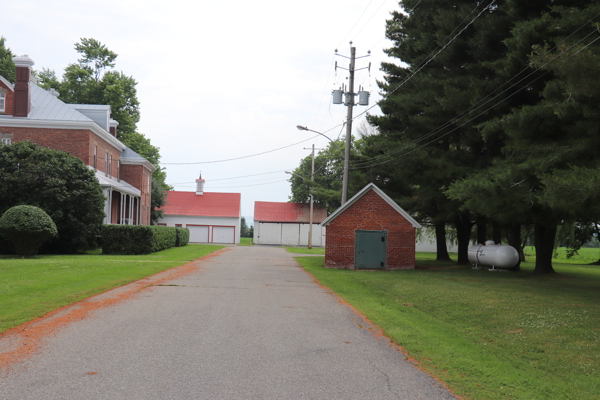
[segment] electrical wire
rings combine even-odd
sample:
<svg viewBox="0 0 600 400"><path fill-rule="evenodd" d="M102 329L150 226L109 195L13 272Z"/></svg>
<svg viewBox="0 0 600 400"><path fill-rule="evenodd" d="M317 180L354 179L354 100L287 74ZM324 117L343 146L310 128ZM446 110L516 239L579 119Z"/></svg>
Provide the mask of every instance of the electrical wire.
<svg viewBox="0 0 600 400"><path fill-rule="evenodd" d="M194 162L172 163L160 163L160 165L189 165L208 164L225 162L238 160L242 159L249 158L274 152L301 144L316 138L321 135L316 135L312 137L289 145L274 149L262 152L249 155L232 158L228 159L208 161Z"/></svg>
<svg viewBox="0 0 600 400"><path fill-rule="evenodd" d="M406 79L389 92L386 95L386 96L364 111L353 118L353 120L363 115L372 109L377 106L384 100L399 89L410 80L432 61L456 39L463 32L471 25L488 9L494 4L496 0L492 0L482 11L466 25L447 43L432 57L422 63L422 65Z"/></svg>
<svg viewBox="0 0 600 400"><path fill-rule="evenodd" d="M370 6L372 4L373 0L370 0L369 4L368 4L359 17L354 24L350 30L344 37L340 43L337 47L338 49L350 34L354 28L358 23L367 10Z"/></svg>
<svg viewBox="0 0 600 400"><path fill-rule="evenodd" d="M250 187L256 186L260 186L277 183L287 181L287 179L282 179L284 180L279 180L271 182L259 184L247 185L229 186L225 186L217 187L219 186L213 187L207 187L207 189L216 189L231 188Z"/></svg>
<svg viewBox="0 0 600 400"><path fill-rule="evenodd" d="M391 159L376 163L367 165L349 167L349 169L359 169L368 168L384 164L393 161L397 160L414 152L452 133L475 119L509 98L515 95L524 89L528 87L528 85L526 85L521 88L508 96L502 100L494 104L493 105L462 124L447 132L422 145L406 153L400 155ZM586 45L567 58L568 60L598 40L600 40L600 36L591 42ZM529 83L529 84L533 83L544 76L550 72L547 71ZM555 57L555 58L542 65L540 68L548 64L553 61L559 57ZM417 143L416 141L411 144ZM410 145L404 147L410 147Z"/></svg>
<svg viewBox="0 0 600 400"><path fill-rule="evenodd" d="M594 30L567 49L562 51L555 57L546 63L539 67L523 78L484 103L478 106L477 105L510 82L529 68L527 67L489 94L464 111L456 117L446 122L421 138L417 139L406 145L382 155L359 161L354 163L354 166L366 163L392 155L405 149L430 137L451 125L459 121L475 111L479 109L498 97L505 93L537 72L546 65L557 59L563 54L596 32L595 28ZM502 102L512 96L511 95L493 105L492 107L487 109L484 113ZM541 78L541 76L523 86L519 91ZM563 43L575 33L581 29L580 27L562 42ZM554 48L545 53L545 55L549 54L556 46ZM480 112L475 118L483 114ZM472 119L467 122L473 121Z"/></svg>

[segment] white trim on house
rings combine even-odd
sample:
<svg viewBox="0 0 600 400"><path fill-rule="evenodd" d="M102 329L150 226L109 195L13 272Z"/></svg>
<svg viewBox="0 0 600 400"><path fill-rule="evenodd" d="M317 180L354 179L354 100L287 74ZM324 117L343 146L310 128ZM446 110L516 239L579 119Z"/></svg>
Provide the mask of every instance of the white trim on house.
<svg viewBox="0 0 600 400"><path fill-rule="evenodd" d="M12 84L6 79L2 76L0 74L0 81L2 81L10 90L14 92L14 85Z"/></svg>
<svg viewBox="0 0 600 400"><path fill-rule="evenodd" d="M373 190L383 199L407 220L415 228L420 229L422 226L415 220L395 202L373 183L369 183L360 191L354 196L325 219L320 225L322 226L326 226L334 219L347 209L358 200L366 194L369 190Z"/></svg>
<svg viewBox="0 0 600 400"><path fill-rule="evenodd" d="M152 172L156 169L154 165L149 162L148 160L142 159L121 158L120 157L121 165L142 165L144 166Z"/></svg>
<svg viewBox="0 0 600 400"><path fill-rule="evenodd" d="M103 129L93 121L63 121L41 120L36 120L25 118L13 118L11 115L9 119L4 116L0 116L0 126L7 127L43 128L56 129L81 129L90 130L104 140L122 152L126 147L126 146L108 132Z"/></svg>

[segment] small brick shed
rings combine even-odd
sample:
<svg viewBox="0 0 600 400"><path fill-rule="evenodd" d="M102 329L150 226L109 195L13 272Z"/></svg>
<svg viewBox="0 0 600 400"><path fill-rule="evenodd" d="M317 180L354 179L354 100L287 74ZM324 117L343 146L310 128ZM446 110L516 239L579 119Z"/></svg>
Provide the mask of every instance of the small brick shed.
<svg viewBox="0 0 600 400"><path fill-rule="evenodd" d="M372 182L370 183L322 222L321 226L327 226L326 235L325 268L372 269L392 270L397 269L414 269L415 262L416 229L422 226Z"/></svg>

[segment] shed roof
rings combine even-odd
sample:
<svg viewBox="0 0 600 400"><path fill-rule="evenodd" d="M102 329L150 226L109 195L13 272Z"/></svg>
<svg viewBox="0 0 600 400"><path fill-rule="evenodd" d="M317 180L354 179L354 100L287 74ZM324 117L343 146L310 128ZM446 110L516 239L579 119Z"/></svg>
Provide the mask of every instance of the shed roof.
<svg viewBox="0 0 600 400"><path fill-rule="evenodd" d="M268 202L255 201L254 220L262 222L287 222L310 223L310 203ZM321 223L327 216L327 209L320 205L313 205L313 223Z"/></svg>
<svg viewBox="0 0 600 400"><path fill-rule="evenodd" d="M320 225L324 226L328 225L331 221L341 214L346 210L353 204L371 190L372 190L376 193L399 213L415 228L421 228L422 226L415 220L395 202L373 183L370 183L366 186L354 196L325 219Z"/></svg>
<svg viewBox="0 0 600 400"><path fill-rule="evenodd" d="M204 217L232 217L237 218L241 215L240 211L241 197L241 193L218 193L206 192L202 195L196 195L196 192L168 191L165 205L161 209L165 215L206 216Z"/></svg>

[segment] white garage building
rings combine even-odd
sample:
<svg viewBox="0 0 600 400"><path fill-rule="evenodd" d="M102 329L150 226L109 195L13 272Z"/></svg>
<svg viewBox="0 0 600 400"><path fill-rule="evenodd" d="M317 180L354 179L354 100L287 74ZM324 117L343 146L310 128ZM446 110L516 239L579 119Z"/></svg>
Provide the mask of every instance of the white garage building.
<svg viewBox="0 0 600 400"><path fill-rule="evenodd" d="M207 243L240 244L241 214L241 193L211 193L203 191L204 181L201 176L197 181L197 192L167 191L166 203L161 209L165 215L157 221L159 225L187 227L190 233L190 243Z"/></svg>
<svg viewBox="0 0 600 400"><path fill-rule="evenodd" d="M308 242L308 234L310 222L310 204L303 203L262 202L256 201L254 208L254 231L253 244L262 244L292 246L307 246ZM318 224L327 218L327 209L318 205L314 205L313 212L312 245L318 247L323 246L325 229Z"/></svg>

